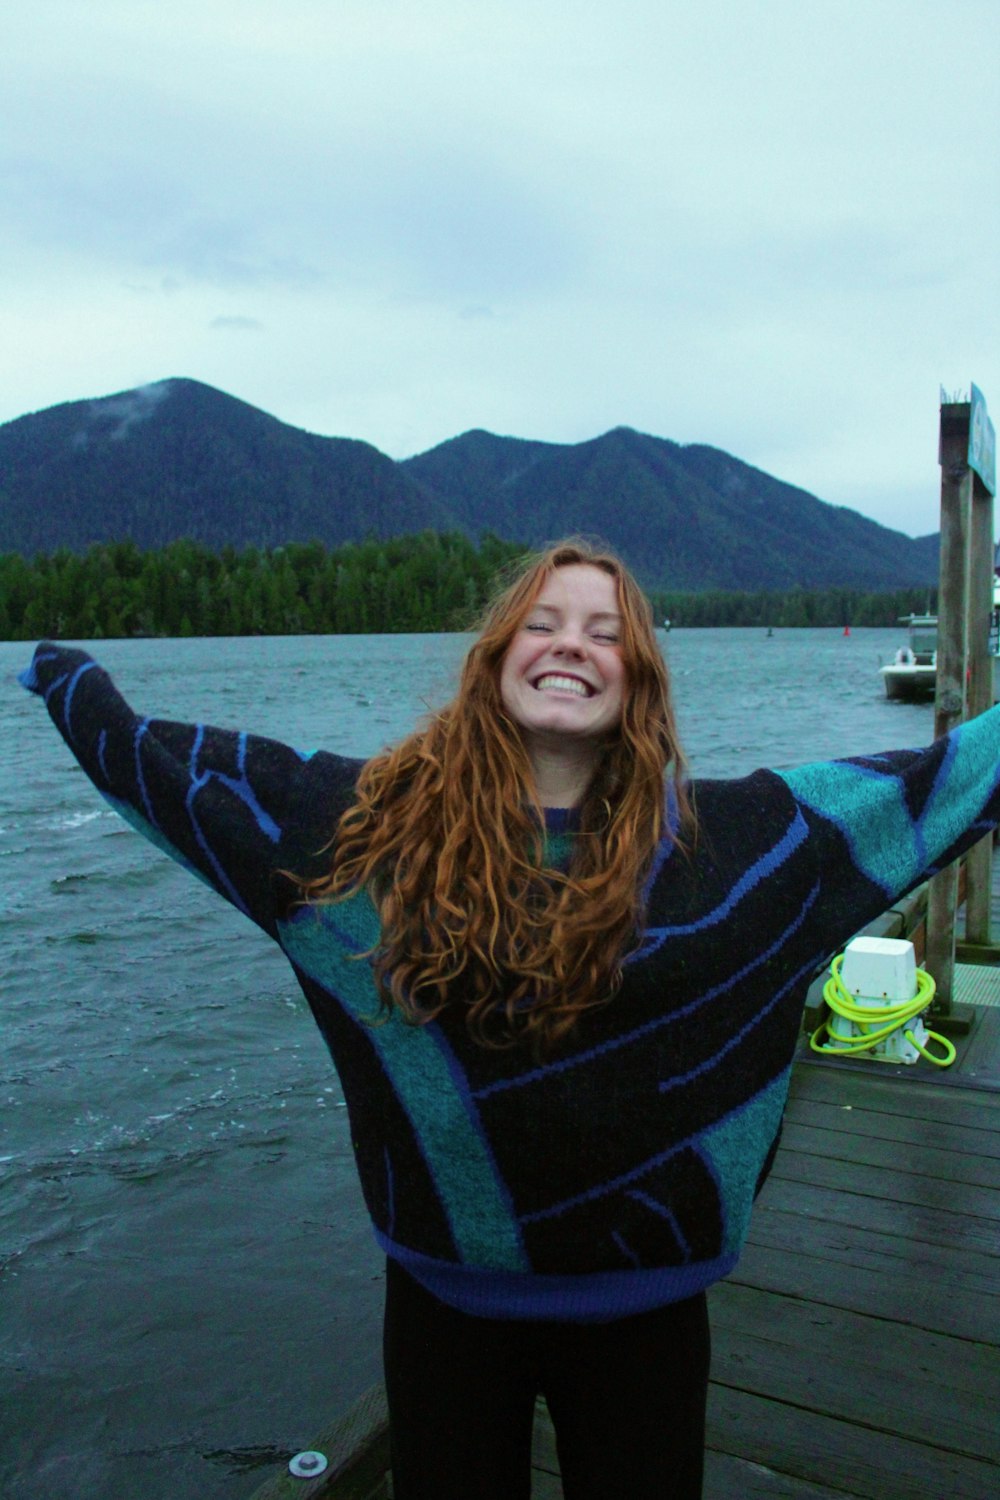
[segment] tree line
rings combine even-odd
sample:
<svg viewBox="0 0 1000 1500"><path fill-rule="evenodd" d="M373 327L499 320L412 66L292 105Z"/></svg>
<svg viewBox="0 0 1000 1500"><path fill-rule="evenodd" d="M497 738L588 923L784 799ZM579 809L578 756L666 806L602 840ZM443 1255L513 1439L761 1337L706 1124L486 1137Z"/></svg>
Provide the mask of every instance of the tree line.
<svg viewBox="0 0 1000 1500"><path fill-rule="evenodd" d="M737 626L770 628L891 626L910 613L935 613L937 604L937 590L918 586L883 593L837 588L814 591L803 590L735 592L712 590L701 592L656 592L651 599L658 624L668 619L676 627Z"/></svg>
<svg viewBox="0 0 1000 1500"><path fill-rule="evenodd" d="M130 541L93 545L83 554L64 549L30 558L0 553L0 639L98 639L111 637L385 633L471 629L489 598L497 576L524 555L526 548L486 533L477 545L462 534L425 531L406 537L348 543L330 550L319 542L271 548L213 549L186 539L159 549L143 551ZM917 588L882 595L842 589L750 593L653 591L650 598L658 624L669 618L674 626L854 626L895 624L899 616L935 608L936 596Z"/></svg>
<svg viewBox="0 0 1000 1500"><path fill-rule="evenodd" d="M404 538L346 544L330 551L320 543L294 544L269 549L224 547L220 552L188 540L174 541L161 549L141 551L130 541L93 545L82 555L63 549L28 560L13 554L0 556L0 636L7 639L213 636L419 632L469 628L483 607L497 572L525 552L523 547L485 535L477 548L465 535L425 532Z"/></svg>

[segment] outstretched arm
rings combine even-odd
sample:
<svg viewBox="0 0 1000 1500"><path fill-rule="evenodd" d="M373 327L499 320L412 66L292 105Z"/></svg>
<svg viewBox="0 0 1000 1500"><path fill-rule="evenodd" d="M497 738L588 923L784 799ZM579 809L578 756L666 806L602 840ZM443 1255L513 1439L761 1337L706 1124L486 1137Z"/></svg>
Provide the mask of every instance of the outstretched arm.
<svg viewBox="0 0 1000 1500"><path fill-rule="evenodd" d="M792 791L806 819L818 855L824 897L822 905L832 950L910 889L966 851L1000 822L1000 707L967 722L922 750L889 752L875 756L814 764L780 774Z"/></svg>
<svg viewBox="0 0 1000 1500"><path fill-rule="evenodd" d="M43 697L54 723L89 777L116 810L144 835L194 873L274 936L272 880L279 842L307 757L276 741L199 724L184 724L138 717L120 695L107 673L84 652L43 642L21 679L24 686Z"/></svg>

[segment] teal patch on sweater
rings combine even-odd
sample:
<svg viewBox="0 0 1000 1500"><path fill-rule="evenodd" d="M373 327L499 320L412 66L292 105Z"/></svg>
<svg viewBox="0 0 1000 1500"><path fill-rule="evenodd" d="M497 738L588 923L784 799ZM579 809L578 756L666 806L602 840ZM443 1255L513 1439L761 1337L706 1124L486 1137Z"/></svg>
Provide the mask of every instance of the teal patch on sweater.
<svg viewBox="0 0 1000 1500"><path fill-rule="evenodd" d="M698 1139L697 1146L724 1193L723 1202L723 1253L737 1251L743 1243L748 1230L759 1173L778 1131L787 1098L791 1072L789 1067L745 1105L732 1112L719 1124L706 1130Z"/></svg>
<svg viewBox="0 0 1000 1500"><path fill-rule="evenodd" d="M1000 715L995 709L960 727L951 737L951 751L935 784L929 807L921 819L921 828L928 847L933 846L935 859L977 820L985 805L984 788L994 789L1000 775Z"/></svg>
<svg viewBox="0 0 1000 1500"><path fill-rule="evenodd" d="M447 1217L462 1262L506 1270L529 1270L514 1216L471 1105L463 1098L433 1026L412 1026L394 1012L382 1019L370 964L358 956L378 943L378 916L368 894L360 892L332 905L302 909L278 926L283 949L298 967L340 1000L346 1010L364 1026L401 1105L410 1120Z"/></svg>
<svg viewBox="0 0 1000 1500"><path fill-rule="evenodd" d="M134 809L129 803L114 797L106 792L101 792L105 799L115 812L134 829L188 872L194 875L211 889L216 890L210 879L184 855L151 823Z"/></svg>
<svg viewBox="0 0 1000 1500"><path fill-rule="evenodd" d="M550 868L564 871L568 868L574 845L576 835L570 831L565 833L547 833L544 843L544 863Z"/></svg>
<svg viewBox="0 0 1000 1500"><path fill-rule="evenodd" d="M873 882L881 887L890 898L919 876L927 861L920 857L916 828L905 803L903 782L896 776L883 775L866 768L841 761L806 766L794 771L779 773L799 802L830 820L840 829L847 841L854 866Z"/></svg>
<svg viewBox="0 0 1000 1500"><path fill-rule="evenodd" d="M779 773L799 802L830 820L844 833L855 866L892 898L934 865L980 814L990 791L996 786L1000 757L1000 717L996 709L961 726L950 736L947 751L919 818L912 818L904 794L904 773L882 774L878 769L846 761L814 764Z"/></svg>

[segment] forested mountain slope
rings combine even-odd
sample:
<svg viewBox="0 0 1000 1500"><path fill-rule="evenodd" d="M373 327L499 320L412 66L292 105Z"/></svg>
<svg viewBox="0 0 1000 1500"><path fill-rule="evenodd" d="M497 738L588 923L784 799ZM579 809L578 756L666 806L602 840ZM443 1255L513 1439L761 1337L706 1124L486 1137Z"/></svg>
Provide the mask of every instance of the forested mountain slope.
<svg viewBox="0 0 1000 1500"><path fill-rule="evenodd" d="M425 530L460 531L474 538L486 532L532 545L575 531L602 536L621 553L648 587L678 589L892 588L937 582L937 536L913 539L800 490L711 447L687 445L621 428L578 444L555 444L471 431L399 463L365 442L304 432L212 387L187 379L172 379L105 398L62 404L0 426L0 552L32 554L129 538L145 550L185 537L215 548L270 547L315 540L331 547L370 536L387 538Z"/></svg>

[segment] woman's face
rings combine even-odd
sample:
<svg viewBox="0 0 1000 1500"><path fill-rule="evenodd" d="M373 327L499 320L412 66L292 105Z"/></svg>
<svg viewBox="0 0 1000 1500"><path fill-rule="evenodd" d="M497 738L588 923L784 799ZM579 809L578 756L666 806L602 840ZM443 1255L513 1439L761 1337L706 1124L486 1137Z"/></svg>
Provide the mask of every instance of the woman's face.
<svg viewBox="0 0 1000 1500"><path fill-rule="evenodd" d="M621 645L622 624L616 580L602 569L588 564L569 564L556 568L549 576L504 656L500 678L501 699L506 710L528 740L603 739L620 724L626 677Z"/></svg>

